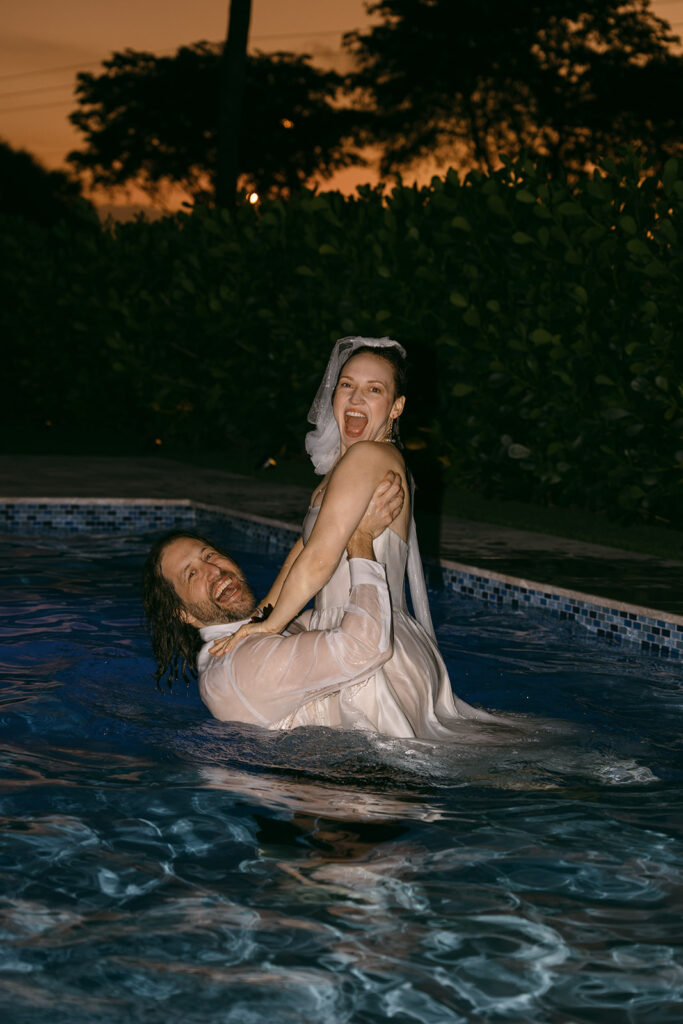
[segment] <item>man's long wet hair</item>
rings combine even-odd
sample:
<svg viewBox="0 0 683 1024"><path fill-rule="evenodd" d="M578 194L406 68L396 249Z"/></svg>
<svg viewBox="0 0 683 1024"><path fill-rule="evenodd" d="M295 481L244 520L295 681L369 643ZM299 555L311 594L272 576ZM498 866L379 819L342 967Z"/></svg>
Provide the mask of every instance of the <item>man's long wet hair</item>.
<svg viewBox="0 0 683 1024"><path fill-rule="evenodd" d="M181 615L183 604L171 583L162 575L161 563L164 552L170 544L179 539L192 539L217 550L213 544L204 537L191 531L177 530L166 533L155 543L147 555L142 574L142 601L157 667L155 674L158 687L165 676L169 690L177 679L181 679L187 684L197 677L196 659L203 642L198 629L183 621Z"/></svg>

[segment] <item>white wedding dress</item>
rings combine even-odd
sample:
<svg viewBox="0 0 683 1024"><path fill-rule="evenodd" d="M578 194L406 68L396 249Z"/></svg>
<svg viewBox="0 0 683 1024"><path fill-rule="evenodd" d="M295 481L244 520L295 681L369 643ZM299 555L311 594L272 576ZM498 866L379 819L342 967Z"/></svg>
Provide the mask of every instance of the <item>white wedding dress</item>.
<svg viewBox="0 0 683 1024"><path fill-rule="evenodd" d="M290 728L296 725L312 724L348 729L360 729L390 736L453 741L461 736L464 722L473 720L496 725L511 725L510 721L473 707L454 696L445 664L434 641L425 630L407 611L404 582L409 545L389 527L374 543L376 560L385 566L392 605L394 646L393 656L381 669L366 681L344 688L330 696L310 701L282 726ZM345 554L327 585L317 595L309 629L328 629L339 625L349 590L348 560ZM320 507L309 509L303 526L303 538L306 543L313 529Z"/></svg>

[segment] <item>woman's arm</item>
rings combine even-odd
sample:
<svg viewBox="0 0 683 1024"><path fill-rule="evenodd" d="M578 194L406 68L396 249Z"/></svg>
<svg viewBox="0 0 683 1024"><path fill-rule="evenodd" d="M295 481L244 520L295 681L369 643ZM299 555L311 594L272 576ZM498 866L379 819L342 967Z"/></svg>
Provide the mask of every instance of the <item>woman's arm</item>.
<svg viewBox="0 0 683 1024"><path fill-rule="evenodd" d="M290 550L268 592L258 604L257 609L261 610L269 605L275 605L277 601L285 580L292 566L303 549L303 541L300 536Z"/></svg>
<svg viewBox="0 0 683 1024"><path fill-rule="evenodd" d="M308 541L290 568L268 622L270 632L281 632L319 590L329 581L339 562L350 539L362 517L379 482L389 470L397 471L403 476L403 461L394 447L375 442L359 442L351 447L337 465L330 478L316 523Z"/></svg>
<svg viewBox="0 0 683 1024"><path fill-rule="evenodd" d="M215 641L210 651L217 655L224 654L245 636L257 633L279 633L329 580L359 523L375 538L399 515L404 506L404 467L402 459L395 449L373 442L359 442L348 451L333 472L311 537L294 563L282 587L276 606L266 620L244 625L233 635Z"/></svg>

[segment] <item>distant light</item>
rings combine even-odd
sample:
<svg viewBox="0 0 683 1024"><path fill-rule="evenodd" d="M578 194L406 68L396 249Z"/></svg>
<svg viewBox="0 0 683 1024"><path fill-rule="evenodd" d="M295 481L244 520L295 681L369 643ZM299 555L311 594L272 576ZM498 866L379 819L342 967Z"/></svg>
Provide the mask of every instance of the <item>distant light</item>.
<svg viewBox="0 0 683 1024"><path fill-rule="evenodd" d="M247 195L248 202L252 205L258 204L260 198L258 192L252 192Z"/></svg>
<svg viewBox="0 0 683 1024"><path fill-rule="evenodd" d="M45 421L45 426L49 428L50 427L52 427L52 421L48 419L48 420Z"/></svg>
<svg viewBox="0 0 683 1024"><path fill-rule="evenodd" d="M154 442L156 446L161 446L162 444L162 440L159 438L155 438Z"/></svg>
<svg viewBox="0 0 683 1024"><path fill-rule="evenodd" d="M286 117L281 120L281 125L286 129L290 129L294 127L294 122Z"/></svg>

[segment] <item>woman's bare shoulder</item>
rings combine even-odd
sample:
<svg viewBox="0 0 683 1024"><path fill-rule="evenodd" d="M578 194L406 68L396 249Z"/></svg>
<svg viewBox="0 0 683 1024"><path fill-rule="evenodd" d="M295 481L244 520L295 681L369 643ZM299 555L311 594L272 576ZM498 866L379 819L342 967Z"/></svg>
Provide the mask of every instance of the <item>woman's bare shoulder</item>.
<svg viewBox="0 0 683 1024"><path fill-rule="evenodd" d="M393 444L377 441L358 441L348 449L337 465L344 463L349 466L359 467L363 465L376 465L385 466L387 470L394 469L404 470L405 465L402 455Z"/></svg>

